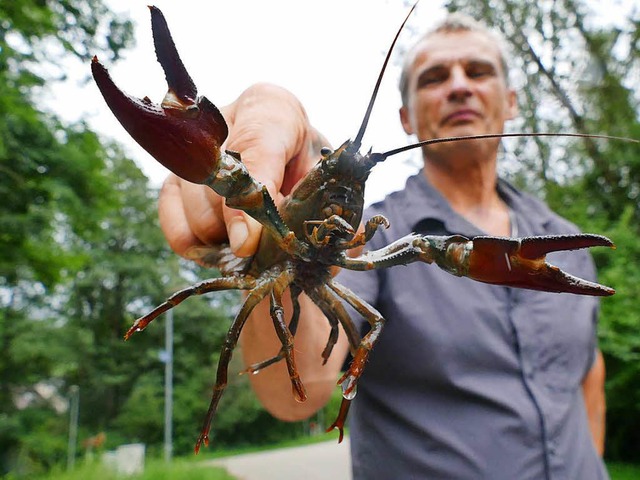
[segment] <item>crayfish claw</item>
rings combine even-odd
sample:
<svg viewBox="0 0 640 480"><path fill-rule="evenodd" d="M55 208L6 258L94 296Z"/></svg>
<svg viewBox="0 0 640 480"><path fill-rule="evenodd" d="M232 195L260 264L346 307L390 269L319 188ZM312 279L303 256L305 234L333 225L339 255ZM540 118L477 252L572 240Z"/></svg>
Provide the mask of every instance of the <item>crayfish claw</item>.
<svg viewBox="0 0 640 480"><path fill-rule="evenodd" d="M215 105L204 97L197 97L197 89L181 61L162 13L155 7L150 7L152 19L153 36L158 59L164 70L169 90L161 105L155 104L147 97L141 100L126 94L116 86L105 68L94 55L91 67L92 73L97 85L110 109L132 138L159 162L178 176L193 183L204 183L219 167L221 153L220 148L228 134L228 127L222 115Z"/></svg>
<svg viewBox="0 0 640 480"><path fill-rule="evenodd" d="M465 246L454 245L459 251L466 250L466 255L457 254L457 258L465 258L466 263L464 275L475 280L493 284L560 293L569 293L596 296L608 296L616 293L613 289L572 275L545 261L546 253L586 248L596 246L604 246L615 248L613 243L606 237L590 234L577 234L519 238L489 237L476 237Z"/></svg>

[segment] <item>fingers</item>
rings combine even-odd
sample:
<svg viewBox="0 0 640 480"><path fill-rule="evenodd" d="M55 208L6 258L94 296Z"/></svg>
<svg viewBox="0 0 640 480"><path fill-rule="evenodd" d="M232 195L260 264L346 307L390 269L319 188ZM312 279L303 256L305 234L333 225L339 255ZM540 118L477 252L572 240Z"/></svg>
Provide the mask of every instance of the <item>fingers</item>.
<svg viewBox="0 0 640 480"><path fill-rule="evenodd" d="M221 199L206 187L188 182L170 174L164 183L159 196L158 211L161 228L171 248L183 257L191 247L220 243L227 239L227 234L221 211Z"/></svg>
<svg viewBox="0 0 640 480"><path fill-rule="evenodd" d="M257 84L246 90L234 103L222 110L231 129L226 145L227 149L241 152L243 162L253 177L265 185L277 204L319 158L319 149L313 140L317 135L310 125L302 105L291 93L277 86L266 84ZM243 212L223 206L222 211L231 249L239 256L252 255L258 247L262 226Z"/></svg>
<svg viewBox="0 0 640 480"><path fill-rule="evenodd" d="M310 126L305 110L295 96L280 87L267 84L258 84L249 88L234 102L221 110L229 127L229 134L224 149L241 152L242 161L253 177L265 185L277 204L320 158L320 148L329 145L319 133ZM161 227L172 249L184 257L191 247L221 243L228 240L232 250L239 256L250 256L256 252L262 230L262 226L243 212L224 206L224 200L206 187L190 183L171 175L164 184L159 198L159 211Z"/></svg>

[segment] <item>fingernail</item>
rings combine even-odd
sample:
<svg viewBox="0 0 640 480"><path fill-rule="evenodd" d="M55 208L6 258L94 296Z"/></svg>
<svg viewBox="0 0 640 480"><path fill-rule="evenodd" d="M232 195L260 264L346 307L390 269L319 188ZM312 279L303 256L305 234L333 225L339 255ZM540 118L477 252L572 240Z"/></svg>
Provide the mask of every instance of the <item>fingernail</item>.
<svg viewBox="0 0 640 480"><path fill-rule="evenodd" d="M243 245L247 239L249 234L248 228L245 222L242 218L235 218L230 221L228 230L229 242L232 252L237 252Z"/></svg>

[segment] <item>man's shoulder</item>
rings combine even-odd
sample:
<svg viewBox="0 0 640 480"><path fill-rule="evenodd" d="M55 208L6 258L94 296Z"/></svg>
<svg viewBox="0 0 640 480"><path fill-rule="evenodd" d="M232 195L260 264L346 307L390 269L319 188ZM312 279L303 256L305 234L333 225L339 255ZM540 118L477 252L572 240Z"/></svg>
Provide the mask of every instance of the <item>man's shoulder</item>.
<svg viewBox="0 0 640 480"><path fill-rule="evenodd" d="M374 214L382 214L390 212L397 208L401 208L400 205L402 205L406 199L406 194L404 190L400 190L389 193L383 199L373 203L366 208L367 212Z"/></svg>
<svg viewBox="0 0 640 480"><path fill-rule="evenodd" d="M507 196L510 207L516 209L516 213L535 217L545 224L550 231L549 233L561 233L566 234L579 233L580 229L572 222L551 209L544 201L532 194L523 190L517 188L508 182L500 180L500 188L503 194Z"/></svg>
<svg viewBox="0 0 640 480"><path fill-rule="evenodd" d="M430 209L432 204L436 202L434 190L426 184L422 173L420 172L408 177L404 188L387 194L383 199L373 203L367 208L367 214L373 214L391 215L398 217L409 216L413 216L417 208L422 212Z"/></svg>

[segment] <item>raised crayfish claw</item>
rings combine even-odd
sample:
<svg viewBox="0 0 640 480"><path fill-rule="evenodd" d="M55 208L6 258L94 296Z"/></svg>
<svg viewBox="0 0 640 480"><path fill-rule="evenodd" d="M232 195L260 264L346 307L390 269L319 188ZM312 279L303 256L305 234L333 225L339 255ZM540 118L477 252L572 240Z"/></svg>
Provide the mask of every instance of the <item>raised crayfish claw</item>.
<svg viewBox="0 0 640 480"><path fill-rule="evenodd" d="M615 293L614 289L573 276L552 265L545 261L546 254L555 251L580 249L597 246L615 247L609 239L604 236L589 234L528 237L517 239L498 237L476 237L464 247L460 244L449 248L448 255L469 255L465 262L466 271L464 275L480 282L552 292L561 292L597 296L609 296Z"/></svg>
<svg viewBox="0 0 640 480"><path fill-rule="evenodd" d="M160 105L155 104L147 97L140 99L125 94L113 82L106 68L94 56L91 67L93 76L108 106L129 134L148 152L157 160L178 176L195 183L202 183L217 169L221 146L228 134L227 124L218 109L205 97L198 97L196 87L186 70L180 58L163 15L158 8L150 6L154 42L158 61L164 70L169 89L164 99Z"/></svg>

